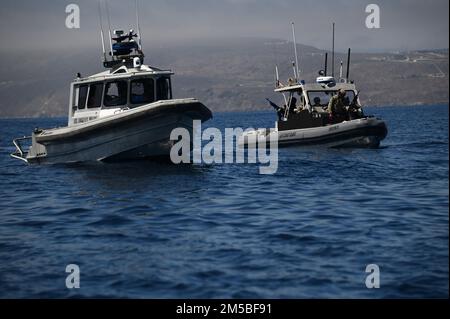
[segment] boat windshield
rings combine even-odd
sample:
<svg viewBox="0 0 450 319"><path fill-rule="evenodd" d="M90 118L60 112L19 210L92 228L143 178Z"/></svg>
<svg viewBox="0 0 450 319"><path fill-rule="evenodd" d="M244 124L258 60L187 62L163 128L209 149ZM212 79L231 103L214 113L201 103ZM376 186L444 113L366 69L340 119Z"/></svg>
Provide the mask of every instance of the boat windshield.
<svg viewBox="0 0 450 319"><path fill-rule="evenodd" d="M119 106L127 104L127 91L128 85L127 81L119 80L120 81L108 82L106 85L104 93L104 106L110 107L113 106Z"/></svg>
<svg viewBox="0 0 450 319"><path fill-rule="evenodd" d="M157 99L160 100L167 100L172 98L171 86L171 82L169 77L161 77L157 79Z"/></svg>
<svg viewBox="0 0 450 319"><path fill-rule="evenodd" d="M155 102L154 81L152 78L143 78L141 79L132 80L130 86L130 100L131 104L143 104Z"/></svg>
<svg viewBox="0 0 450 319"><path fill-rule="evenodd" d="M90 108L97 108L101 106L102 96L103 87L103 83L94 83L89 86L89 93L87 103L87 107Z"/></svg>
<svg viewBox="0 0 450 319"><path fill-rule="evenodd" d="M325 91L309 91L307 92L309 101L312 107L313 106L318 106L323 107L328 105L329 101L333 95L337 94L336 90L332 91L329 90ZM350 105L354 98L355 94L353 90L346 90L345 103L346 105Z"/></svg>
<svg viewBox="0 0 450 319"><path fill-rule="evenodd" d="M76 88L75 98L76 96L75 107L78 109L84 109L86 105L87 96L88 90L88 85L82 85Z"/></svg>

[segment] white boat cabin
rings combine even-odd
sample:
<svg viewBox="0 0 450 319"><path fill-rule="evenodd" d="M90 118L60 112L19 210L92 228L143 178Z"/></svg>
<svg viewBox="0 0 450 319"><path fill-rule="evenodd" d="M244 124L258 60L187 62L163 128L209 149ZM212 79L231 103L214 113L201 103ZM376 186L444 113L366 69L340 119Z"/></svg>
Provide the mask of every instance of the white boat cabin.
<svg viewBox="0 0 450 319"><path fill-rule="evenodd" d="M88 122L96 119L114 115L127 110L162 100L169 100L173 98L172 95L171 76L174 72L167 70L162 70L137 63L133 67L129 67L122 65L107 71L83 78L79 77L71 84L68 124L70 126Z"/></svg>

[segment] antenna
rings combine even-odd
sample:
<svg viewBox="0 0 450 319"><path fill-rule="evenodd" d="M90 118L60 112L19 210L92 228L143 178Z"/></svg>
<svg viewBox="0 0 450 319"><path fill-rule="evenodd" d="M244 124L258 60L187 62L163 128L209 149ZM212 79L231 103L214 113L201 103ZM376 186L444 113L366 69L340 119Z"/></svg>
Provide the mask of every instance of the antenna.
<svg viewBox="0 0 450 319"><path fill-rule="evenodd" d="M333 21L332 26L332 75L334 78L334 71L335 59L334 55L335 47L335 24Z"/></svg>
<svg viewBox="0 0 450 319"><path fill-rule="evenodd" d="M108 27L109 40L110 46L110 53L113 58L112 40L111 29L110 16L108 2L109 1L105 0L106 11L107 15Z"/></svg>
<svg viewBox="0 0 450 319"><path fill-rule="evenodd" d="M292 64L294 76L295 81L298 82L298 77L296 68L296 64L295 61L292 61Z"/></svg>
<svg viewBox="0 0 450 319"><path fill-rule="evenodd" d="M138 35L138 40L139 48L142 52L141 32L140 29L139 16L138 11L139 13L138 0L135 0L136 18L137 27Z"/></svg>
<svg viewBox="0 0 450 319"><path fill-rule="evenodd" d="M101 10L101 0L99 0L98 3L99 23L100 21L100 32L102 45L103 59L104 57L103 61L107 60L106 59L105 45L104 41L103 26Z"/></svg>
<svg viewBox="0 0 450 319"><path fill-rule="evenodd" d="M349 80L350 64L350 62L351 50L349 47L348 52L347 60L347 64L346 79L348 83Z"/></svg>
<svg viewBox="0 0 450 319"><path fill-rule="evenodd" d="M280 85L279 76L278 66L275 66L276 82L276 87L277 89Z"/></svg>
<svg viewBox="0 0 450 319"><path fill-rule="evenodd" d="M325 59L324 72L324 76L327 76L328 58L328 54L326 51L325 55Z"/></svg>
<svg viewBox="0 0 450 319"><path fill-rule="evenodd" d="M299 71L298 59L297 50L296 40L295 31L295 26L294 22L292 22L292 26L293 40L294 44L295 60L295 69L296 79L298 83Z"/></svg>

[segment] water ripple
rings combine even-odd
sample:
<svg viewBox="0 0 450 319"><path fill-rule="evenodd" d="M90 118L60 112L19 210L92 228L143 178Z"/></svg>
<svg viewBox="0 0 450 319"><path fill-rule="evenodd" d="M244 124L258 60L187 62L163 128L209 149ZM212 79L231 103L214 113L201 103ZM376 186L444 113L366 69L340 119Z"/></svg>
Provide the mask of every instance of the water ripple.
<svg viewBox="0 0 450 319"><path fill-rule="evenodd" d="M149 161L109 164L98 163L43 166L26 166L9 158L11 138L28 133L34 126L49 127L63 123L63 119L0 120L0 217L0 297L59 298L338 298L345 297L368 298L448 297L448 105L410 108L380 108L368 110L387 120L390 132L381 149L372 150L350 149L297 148L279 149L279 171L273 176L259 175L257 164L178 165ZM272 112L219 114L207 125L269 127L274 120ZM375 291L365 288L365 266L373 262L381 268L382 288ZM81 270L81 289L72 292L65 288L65 265L77 263Z"/></svg>

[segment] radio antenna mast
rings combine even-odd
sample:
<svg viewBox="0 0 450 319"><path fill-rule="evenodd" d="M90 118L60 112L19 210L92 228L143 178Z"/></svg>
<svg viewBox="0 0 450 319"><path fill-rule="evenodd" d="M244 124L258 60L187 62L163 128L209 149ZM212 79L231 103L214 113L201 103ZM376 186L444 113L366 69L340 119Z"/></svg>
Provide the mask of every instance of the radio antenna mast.
<svg viewBox="0 0 450 319"><path fill-rule="evenodd" d="M103 26L101 10L101 0L99 0L98 3L99 23L100 21L100 31L102 46L103 57L103 61L106 61L106 55L104 39Z"/></svg>
<svg viewBox="0 0 450 319"><path fill-rule="evenodd" d="M138 41L139 46L139 50L143 51L142 50L142 46L141 35L139 19L139 13L138 0L135 0L136 17L137 29L138 33L138 37L139 43Z"/></svg>
<svg viewBox="0 0 450 319"><path fill-rule="evenodd" d="M334 72L335 58L334 54L335 56L335 24L333 21L332 26L332 77L334 77Z"/></svg>
<svg viewBox="0 0 450 319"><path fill-rule="evenodd" d="M276 88L278 88L280 85L279 74L278 67L276 64L275 69L276 84Z"/></svg>
<svg viewBox="0 0 450 319"><path fill-rule="evenodd" d="M113 58L112 40L111 29L110 16L108 2L109 1L105 0L106 11L107 15L108 29L109 40L110 48L110 54Z"/></svg>
<svg viewBox="0 0 450 319"><path fill-rule="evenodd" d="M292 26L293 40L294 44L295 62L295 67L296 79L298 83L299 77L299 70L298 59L297 48L296 41L295 30L295 26L294 22L292 22Z"/></svg>
<svg viewBox="0 0 450 319"><path fill-rule="evenodd" d="M348 52L347 60L347 64L346 79L348 83L349 80L350 64L350 62L351 50L349 47Z"/></svg>

